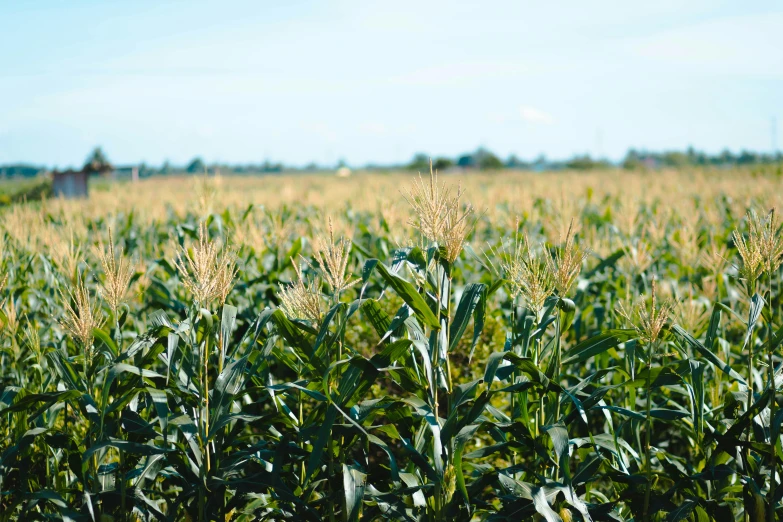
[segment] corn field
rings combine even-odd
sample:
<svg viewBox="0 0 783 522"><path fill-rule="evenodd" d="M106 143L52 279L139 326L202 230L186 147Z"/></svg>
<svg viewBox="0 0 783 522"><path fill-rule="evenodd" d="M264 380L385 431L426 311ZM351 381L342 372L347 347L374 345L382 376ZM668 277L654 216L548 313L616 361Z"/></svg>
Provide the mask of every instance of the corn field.
<svg viewBox="0 0 783 522"><path fill-rule="evenodd" d="M0 280L0 520L146 521L357 520L432 521L776 521L783 495L783 424L781 277L783 241L778 210L782 182L772 173L729 172L562 175L480 178L426 175L319 181L330 188L298 196L290 179L267 179L253 192L231 190L249 180L203 179L166 202L155 200L161 185L121 186L82 202L49 201L12 206L3 213Z"/></svg>

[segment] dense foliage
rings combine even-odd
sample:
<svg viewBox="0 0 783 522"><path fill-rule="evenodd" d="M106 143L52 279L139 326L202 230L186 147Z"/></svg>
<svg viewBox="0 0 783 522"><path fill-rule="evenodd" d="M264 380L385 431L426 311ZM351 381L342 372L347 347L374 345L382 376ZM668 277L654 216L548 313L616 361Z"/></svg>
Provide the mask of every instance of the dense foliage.
<svg viewBox="0 0 783 522"><path fill-rule="evenodd" d="M0 410L0 520L346 520L719 520L772 520L783 496L779 350L783 336L780 294L781 236L776 214L760 204L745 210L729 198L693 199L675 209L654 201L640 201L631 208L618 199L571 194L574 222L543 196L508 224L495 221L492 213L474 212L462 193L433 179L418 180L405 195L411 224L396 228L386 215L349 208L334 212L334 225L314 206L170 212L162 219L141 219L133 212L91 217L44 205L14 207L4 218Z"/></svg>

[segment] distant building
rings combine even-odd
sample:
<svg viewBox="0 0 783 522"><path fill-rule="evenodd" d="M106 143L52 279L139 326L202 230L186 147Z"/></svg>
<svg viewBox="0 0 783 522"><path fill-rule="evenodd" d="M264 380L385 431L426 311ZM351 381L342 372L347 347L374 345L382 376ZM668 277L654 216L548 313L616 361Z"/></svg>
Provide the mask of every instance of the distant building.
<svg viewBox="0 0 783 522"><path fill-rule="evenodd" d="M88 179L89 175L85 170L75 171L70 169L66 171L55 171L52 173L53 179L53 193L54 197L62 197L66 199L83 198L88 197Z"/></svg>

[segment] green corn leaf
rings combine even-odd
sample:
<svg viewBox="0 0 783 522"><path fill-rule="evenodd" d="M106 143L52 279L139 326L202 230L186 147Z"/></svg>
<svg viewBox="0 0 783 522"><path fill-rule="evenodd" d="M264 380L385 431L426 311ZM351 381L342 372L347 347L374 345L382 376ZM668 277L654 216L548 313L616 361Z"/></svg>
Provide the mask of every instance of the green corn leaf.
<svg viewBox="0 0 783 522"><path fill-rule="evenodd" d="M750 339L753 331L758 320L761 315L762 310L765 303L764 299L759 294L755 294L751 297L751 301L748 314L747 327L744 343L746 347Z"/></svg>
<svg viewBox="0 0 783 522"><path fill-rule="evenodd" d="M721 309L716 303L711 314L705 340L705 347L709 350L713 350L717 339L717 333L720 326L721 316Z"/></svg>
<svg viewBox="0 0 783 522"><path fill-rule="evenodd" d="M108 439L97 443L88 448L82 455L83 466L89 460L91 456L97 452L109 447L115 448L129 454L146 456L166 453L174 451L173 449L157 447L152 445L117 439Z"/></svg>
<svg viewBox="0 0 783 522"><path fill-rule="evenodd" d="M43 402L42 408L47 409L55 404L71 400L80 396L80 392L76 390L69 390L69 391L46 393L28 395L20 399L11 405L1 410L0 415L27 410L32 406Z"/></svg>
<svg viewBox="0 0 783 522"><path fill-rule="evenodd" d="M119 352L118 348L116 344L109 334L103 330L99 328L93 329L93 334L96 340L98 341L108 348L113 357L119 357Z"/></svg>
<svg viewBox="0 0 783 522"><path fill-rule="evenodd" d="M221 369L224 366L226 354L229 353L229 341L231 340L232 332L236 323L236 317L239 310L235 307L224 303L220 325L220 339L221 349L219 355L221 359L220 364Z"/></svg>
<svg viewBox="0 0 783 522"><path fill-rule="evenodd" d="M560 311L561 321L561 332L565 332L569 330L573 322L574 317L577 310L575 303L571 299L565 298L560 298L557 305Z"/></svg>
<svg viewBox="0 0 783 522"><path fill-rule="evenodd" d="M119 363L112 366L109 370L101 391L101 398L104 409L108 404L109 395L111 391L111 386L120 375L127 373L145 378L158 378L164 381L165 377L153 371L141 368L129 364Z"/></svg>
<svg viewBox="0 0 783 522"><path fill-rule="evenodd" d="M167 336L166 364L166 384L168 384L170 375L172 361L177 349L179 341L179 335L171 331Z"/></svg>
<svg viewBox="0 0 783 522"><path fill-rule="evenodd" d="M466 444L475 437L475 434L480 425L468 425L463 427L457 435L454 453L453 462L456 478L457 486L464 499L466 507L470 513L470 497L466 485L463 467L463 462L462 458Z"/></svg>
<svg viewBox="0 0 783 522"><path fill-rule="evenodd" d="M376 268L385 280L393 289L397 295L401 298L416 312L416 316L426 325L436 330L440 328L439 320L418 292L413 284L390 272L382 263L378 263Z"/></svg>
<svg viewBox="0 0 783 522"><path fill-rule="evenodd" d="M276 327L285 340L293 347L299 350L302 357L310 364L314 367L317 373L322 374L326 371L326 367L321 359L316 356L312 347L305 336L301 327L294 324L278 309L269 312L264 318L262 322L271 321Z"/></svg>
<svg viewBox="0 0 783 522"><path fill-rule="evenodd" d="M161 431L164 437L164 444L168 444L168 437L167 430L170 411L169 412L168 401L165 391L149 387L147 387L146 390L153 402L156 412Z"/></svg>
<svg viewBox="0 0 783 522"><path fill-rule="evenodd" d="M699 362L690 360L691 375L691 379L695 401L694 408L693 422L698 434L702 434L704 429L704 413L705 399L704 372L706 365Z"/></svg>
<svg viewBox="0 0 783 522"><path fill-rule="evenodd" d="M746 382L742 376L732 369L728 363L724 363L721 359L692 336L681 327L676 324L672 326L672 331L679 337L711 363L713 364L726 374L738 381L745 386Z"/></svg>
<svg viewBox="0 0 783 522"><path fill-rule="evenodd" d="M546 497L544 488L533 488L533 503L536 511L548 522L563 522L558 513L554 511Z"/></svg>
<svg viewBox="0 0 783 522"><path fill-rule="evenodd" d="M506 380L511 376L512 370L518 370L524 373L534 382L544 387L559 391L560 387L550 381L550 380L530 358L525 357L521 357L512 352L507 351L505 352L495 352L489 356L484 375L484 381L487 385L491 385L495 378L502 380ZM501 366L502 361L507 361L511 364L505 366Z"/></svg>
<svg viewBox="0 0 783 522"><path fill-rule="evenodd" d="M467 327L471 317L474 317L477 309L484 311L484 307L482 303L486 295L486 286L482 284L470 284L465 287L449 330L449 351L453 350L460 340ZM470 352L472 352L481 330L474 332L474 338ZM483 323L483 316L481 320Z"/></svg>
<svg viewBox="0 0 783 522"><path fill-rule="evenodd" d="M681 419L689 416L689 412L682 411L678 410L659 408L653 408L650 412L651 417L659 420L670 421Z"/></svg>
<svg viewBox="0 0 783 522"><path fill-rule="evenodd" d="M389 460L389 465L390 475L393 482L399 482L401 478L395 455L391 448L385 442L375 435L369 434L368 439L371 443L376 445L382 449L386 454ZM397 439L399 439L398 435Z"/></svg>
<svg viewBox="0 0 783 522"><path fill-rule="evenodd" d="M229 414L231 405L234 395L238 393L242 386L244 373L247 365L248 355L227 365L216 380L213 392L213 399L210 404L213 413L211 415L213 424L217 425L221 423L223 417ZM210 434L215 430L211 429Z"/></svg>
<svg viewBox="0 0 783 522"><path fill-rule="evenodd" d="M420 399L415 397L402 400L414 408L414 410L419 417L424 419L432 434L432 453L434 462L434 466L439 482L443 481L444 468L443 455L443 445L442 441L440 423L430 406Z"/></svg>
<svg viewBox="0 0 783 522"><path fill-rule="evenodd" d="M346 518L349 522L353 522L358 521L362 511L362 506L364 495L366 479L367 475L354 466L350 466L343 464L343 488L345 496Z"/></svg>
<svg viewBox="0 0 783 522"><path fill-rule="evenodd" d="M283 266L281 269L291 264L299 255L302 250L304 244L303 239L300 237L293 241L292 245L283 258Z"/></svg>
<svg viewBox="0 0 783 522"><path fill-rule="evenodd" d="M565 357L562 362L563 365L572 364L581 364L593 356L600 354L625 342L637 337L636 331L632 330L613 329L605 331L591 338L581 342L572 349L565 353Z"/></svg>
<svg viewBox="0 0 783 522"><path fill-rule="evenodd" d="M587 460L583 461L572 478L572 486L578 486L592 481L596 478L596 474L599 470L604 460L599 454Z"/></svg>
<svg viewBox="0 0 783 522"><path fill-rule="evenodd" d="M569 452L569 439L568 432L564 424L559 423L557 424L543 427L543 429L551 438L555 455L555 461L563 474L567 484L570 483Z"/></svg>
<svg viewBox="0 0 783 522"><path fill-rule="evenodd" d="M622 386L638 388L646 386L648 373L650 374L651 384L651 388L657 388L681 384L683 382L682 377L675 372L671 367L665 367L657 366L650 369L645 368L637 373L634 379L625 382Z"/></svg>
<svg viewBox="0 0 783 522"><path fill-rule="evenodd" d="M321 458L328 441L332 434L332 427L338 414L337 408L333 404L329 404L326 409L326 412L321 423L316 436L312 444L312 449L307 463L305 484L308 484L313 478L321 463Z"/></svg>
<svg viewBox="0 0 783 522"><path fill-rule="evenodd" d="M415 315L413 311L407 304L403 304L392 319L386 331L383 335L381 341L383 342L387 342L388 338L394 335L398 337L404 335L403 325L407 324L409 319Z"/></svg>
<svg viewBox="0 0 783 522"><path fill-rule="evenodd" d="M389 330L391 323L391 319L387 313L383 310L378 302L373 299L367 299L362 302L361 308L363 315L370 323L380 337L384 337Z"/></svg>
<svg viewBox="0 0 783 522"><path fill-rule="evenodd" d="M56 370L60 377L71 390L77 390L83 393L87 389L80 373L76 371L72 363L62 351L58 350L47 353L47 357Z"/></svg>
<svg viewBox="0 0 783 522"><path fill-rule="evenodd" d="M324 318L319 330L318 334L313 345L313 352L317 354L319 353L319 348L322 344L329 334L329 327L334 320L343 312L346 310L347 306L345 303L338 303L329 310ZM339 335L339 333L335 335Z"/></svg>
<svg viewBox="0 0 783 522"><path fill-rule="evenodd" d="M588 272L584 274L584 277L588 279L597 274L605 270L614 266L625 254L625 250L621 248L612 253L607 257L601 260L595 268Z"/></svg>

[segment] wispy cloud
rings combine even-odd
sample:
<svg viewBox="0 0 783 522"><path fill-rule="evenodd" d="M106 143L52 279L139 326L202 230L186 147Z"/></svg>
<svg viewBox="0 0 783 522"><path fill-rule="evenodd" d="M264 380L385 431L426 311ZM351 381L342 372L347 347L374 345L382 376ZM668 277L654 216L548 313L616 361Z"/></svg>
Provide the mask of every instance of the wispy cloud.
<svg viewBox="0 0 783 522"><path fill-rule="evenodd" d="M553 124L555 120L553 116L546 112L537 108L530 106L521 106L518 110L523 121L530 123L549 125Z"/></svg>

